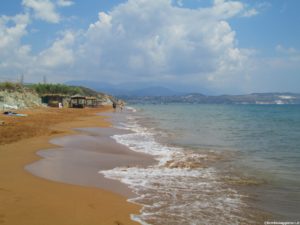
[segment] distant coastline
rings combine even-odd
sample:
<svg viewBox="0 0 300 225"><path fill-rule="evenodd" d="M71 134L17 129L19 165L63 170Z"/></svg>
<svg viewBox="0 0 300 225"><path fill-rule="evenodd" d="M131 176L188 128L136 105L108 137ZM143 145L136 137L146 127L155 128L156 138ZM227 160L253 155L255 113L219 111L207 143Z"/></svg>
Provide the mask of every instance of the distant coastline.
<svg viewBox="0 0 300 225"><path fill-rule="evenodd" d="M273 105L292 104L300 104L300 94L292 93L257 93L242 95L231 95L209 96L197 93L192 93L190 94L179 95L167 96L129 96L123 95L118 97L123 99L129 103L134 104L148 103L155 104L183 103L196 104L247 104L266 105L275 104Z"/></svg>

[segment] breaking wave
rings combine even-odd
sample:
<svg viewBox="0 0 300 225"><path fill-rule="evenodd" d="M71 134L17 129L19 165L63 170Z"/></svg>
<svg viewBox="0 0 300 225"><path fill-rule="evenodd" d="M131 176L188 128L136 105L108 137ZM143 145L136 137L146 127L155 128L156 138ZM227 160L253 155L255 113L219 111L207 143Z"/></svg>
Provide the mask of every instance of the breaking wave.
<svg viewBox="0 0 300 225"><path fill-rule="evenodd" d="M243 200L244 196L231 187L224 183L219 171L212 164L221 158L217 153L209 151L204 153L166 145L157 142L155 138L157 134L153 129L141 126L138 121L134 116L135 110L132 110L127 116L127 122L119 124L119 128L127 129L133 132L129 134L115 135L112 137L119 143L127 146L134 151L140 152L152 155L158 162L157 164L146 168L135 167L125 168L116 168L112 170L104 171L99 171L108 178L119 180L129 186L135 192L137 197L129 199L129 201L142 205L142 209L139 215L132 215L132 219L142 224L163 225L171 224L173 225L192 224L251 224L256 223L250 218L245 215L243 209L247 207Z"/></svg>

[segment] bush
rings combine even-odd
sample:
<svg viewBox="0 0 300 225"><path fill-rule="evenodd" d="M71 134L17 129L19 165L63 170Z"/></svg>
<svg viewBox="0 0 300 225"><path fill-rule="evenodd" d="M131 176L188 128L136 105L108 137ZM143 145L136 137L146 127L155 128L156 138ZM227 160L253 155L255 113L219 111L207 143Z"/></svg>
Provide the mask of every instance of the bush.
<svg viewBox="0 0 300 225"><path fill-rule="evenodd" d="M8 82L2 82L4 83L0 83L0 90L5 91L21 91L23 90L23 86L22 85L18 83Z"/></svg>
<svg viewBox="0 0 300 225"><path fill-rule="evenodd" d="M95 96L95 97L99 95L99 93L91 89L85 87L77 86L70 86L62 84L42 84L38 83L40 84L34 84L27 86L37 92L39 95L50 94L59 94L71 96L77 94L85 96Z"/></svg>
<svg viewBox="0 0 300 225"><path fill-rule="evenodd" d="M33 89L40 95L47 94L55 94L72 95L79 94L83 95L84 94L82 90L78 87L69 86L61 84L34 84L30 86Z"/></svg>

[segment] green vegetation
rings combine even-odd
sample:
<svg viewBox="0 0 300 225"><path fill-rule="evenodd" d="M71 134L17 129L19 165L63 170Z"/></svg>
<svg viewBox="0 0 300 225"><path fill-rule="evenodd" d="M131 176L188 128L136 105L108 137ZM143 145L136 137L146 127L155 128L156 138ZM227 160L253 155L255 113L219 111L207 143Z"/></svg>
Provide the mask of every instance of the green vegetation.
<svg viewBox="0 0 300 225"><path fill-rule="evenodd" d="M71 96L77 94L85 96L97 96L99 93L95 91L85 87L77 86L70 86L62 84L44 84L38 83L40 84L34 84L28 85L28 87L36 91L39 95L50 94L59 94Z"/></svg>
<svg viewBox="0 0 300 225"><path fill-rule="evenodd" d="M70 86L62 84L40 84L42 83L34 84L29 84L23 85L19 83L5 82L2 83L0 83L0 91L7 91L12 92L16 91L20 92L27 91L35 92L41 96L43 95L50 94L56 94L70 96L77 95L75 94L86 96L92 96L96 97L104 94L100 93L88 88L79 86Z"/></svg>
<svg viewBox="0 0 300 225"><path fill-rule="evenodd" d="M7 82L2 82L4 83L0 83L0 91L5 91L3 90L10 91L21 91L23 90L23 86L19 83Z"/></svg>
<svg viewBox="0 0 300 225"><path fill-rule="evenodd" d="M41 83L37 84L28 85L28 87L36 91L39 95L50 94L57 94L68 95L83 94L83 91L78 87L74 87L61 84L39 84Z"/></svg>

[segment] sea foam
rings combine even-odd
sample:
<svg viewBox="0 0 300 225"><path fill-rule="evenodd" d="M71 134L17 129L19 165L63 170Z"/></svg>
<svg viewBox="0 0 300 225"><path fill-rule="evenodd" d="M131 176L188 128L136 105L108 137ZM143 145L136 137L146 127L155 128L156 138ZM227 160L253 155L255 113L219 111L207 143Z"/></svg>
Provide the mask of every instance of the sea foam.
<svg viewBox="0 0 300 225"><path fill-rule="evenodd" d="M156 141L154 129L144 127L140 125L134 115L137 112L131 108L126 121L118 124L119 128L128 129L133 132L129 134L117 135L111 137L119 143L127 146L134 151L149 154L153 156L158 160L158 164L145 168L134 167L126 168L116 168L112 170L104 171L99 171L108 178L119 180L127 185L136 193L137 197L128 200L143 206L139 215L132 215L132 219L142 224L171 224L175 225L190 224L251 224L250 220L243 217L242 209L246 206L242 199L244 197L233 189L224 184L217 170L213 167L206 164L209 159L209 154L188 151L179 147L174 147L162 144Z"/></svg>

